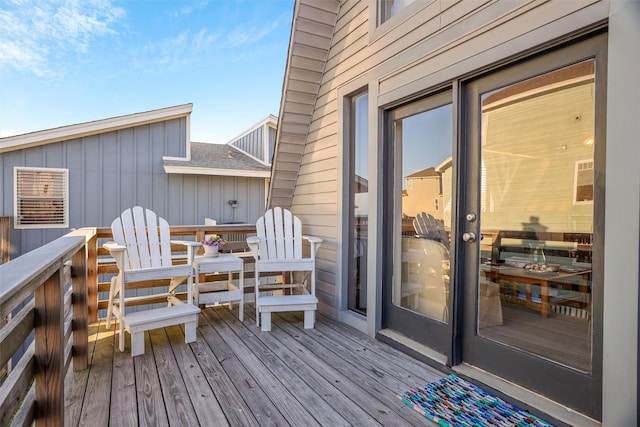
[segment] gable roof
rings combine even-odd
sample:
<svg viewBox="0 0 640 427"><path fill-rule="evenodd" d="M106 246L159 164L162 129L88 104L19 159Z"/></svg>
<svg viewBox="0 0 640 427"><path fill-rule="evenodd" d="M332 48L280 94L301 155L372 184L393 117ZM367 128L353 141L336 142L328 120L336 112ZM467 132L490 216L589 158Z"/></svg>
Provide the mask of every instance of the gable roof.
<svg viewBox="0 0 640 427"><path fill-rule="evenodd" d="M405 177L406 178L416 178L435 177L439 177L440 175L433 166L428 168L424 169L416 172Z"/></svg>
<svg viewBox="0 0 640 427"><path fill-rule="evenodd" d="M289 208L292 201L295 184L299 171L316 101L322 80L337 19L340 4L339 0L296 0L294 10L279 116L267 207L278 206Z"/></svg>
<svg viewBox="0 0 640 427"><path fill-rule="evenodd" d="M7 152L88 136L135 126L153 123L183 117L189 118L194 104L190 103L171 107L127 115L77 124L12 136L0 138L0 153Z"/></svg>
<svg viewBox="0 0 640 427"><path fill-rule="evenodd" d="M271 170L270 166L266 165L243 152L230 144L218 144L191 142L191 157L186 159L181 159L165 157L163 160L164 169L166 173L209 175L234 176L256 177L267 178L270 176Z"/></svg>

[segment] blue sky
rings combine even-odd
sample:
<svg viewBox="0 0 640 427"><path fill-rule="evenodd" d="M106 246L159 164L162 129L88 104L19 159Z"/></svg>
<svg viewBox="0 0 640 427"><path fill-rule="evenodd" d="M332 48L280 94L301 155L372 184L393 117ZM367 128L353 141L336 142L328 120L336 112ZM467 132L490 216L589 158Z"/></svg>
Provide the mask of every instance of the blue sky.
<svg viewBox="0 0 640 427"><path fill-rule="evenodd" d="M0 0L0 137L14 135L189 103L194 103L191 118L191 140L201 142L225 143L270 114L278 116L294 0Z"/></svg>

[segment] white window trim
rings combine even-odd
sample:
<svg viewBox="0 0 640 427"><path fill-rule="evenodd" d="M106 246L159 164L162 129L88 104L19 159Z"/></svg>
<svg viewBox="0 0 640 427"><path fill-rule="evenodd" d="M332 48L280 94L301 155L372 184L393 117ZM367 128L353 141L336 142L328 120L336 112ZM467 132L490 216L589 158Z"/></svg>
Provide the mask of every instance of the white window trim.
<svg viewBox="0 0 640 427"><path fill-rule="evenodd" d="M40 229L69 228L69 188L68 169L54 168L42 168L20 167L14 167L14 227L17 229ZM55 179L63 178L62 187L63 194L58 198L63 204L63 221L58 223L53 224L49 223L45 224L22 224L21 220L22 214L19 207L22 196L19 192L18 177L20 171L31 172L46 172L54 174Z"/></svg>

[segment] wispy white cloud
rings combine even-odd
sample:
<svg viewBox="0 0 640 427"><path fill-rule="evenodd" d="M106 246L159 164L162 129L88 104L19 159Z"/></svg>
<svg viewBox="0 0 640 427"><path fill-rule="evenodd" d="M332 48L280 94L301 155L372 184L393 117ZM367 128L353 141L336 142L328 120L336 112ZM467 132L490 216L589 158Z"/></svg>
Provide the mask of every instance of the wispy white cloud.
<svg viewBox="0 0 640 427"><path fill-rule="evenodd" d="M56 77L60 72L53 60L54 56L59 57L69 53L82 54L89 51L93 42L100 38L117 34L119 26L123 23L126 14L122 8L114 6L109 0L6 0L0 8L0 66L6 66L21 71L27 71L41 77Z"/></svg>
<svg viewBox="0 0 640 427"><path fill-rule="evenodd" d="M240 22L234 21L222 23L216 26L214 32L206 26L197 31L192 28L183 30L174 36L147 43L141 48L134 48L132 55L135 67L150 72L161 74L174 71L180 67L191 66L210 62L214 58L221 56L220 50L232 50L236 56L242 56L245 51L249 51L262 40L266 38L283 25L288 25L290 18L290 14L283 14L276 19L262 20L258 23L248 20ZM208 2L202 1L202 8Z"/></svg>
<svg viewBox="0 0 640 427"><path fill-rule="evenodd" d="M287 14L283 14L279 17L269 22L264 22L257 26L249 25L243 25L236 28L229 32L226 37L224 47L229 48L233 48L258 42L271 34L283 24L287 24L290 18Z"/></svg>
<svg viewBox="0 0 640 427"><path fill-rule="evenodd" d="M148 71L162 72L173 71L177 68L188 65L192 65L196 63L212 49L216 41L220 38L220 34L209 33L205 28L197 32L193 32L189 30L184 30L175 36L158 41L148 43L143 47L141 52L134 53L134 62L136 67Z"/></svg>
<svg viewBox="0 0 640 427"><path fill-rule="evenodd" d="M199 1L191 1L186 3L183 7L178 10L174 12L174 16L177 17L181 15L189 15L193 13L198 10L205 8L209 4L209 0L201 0Z"/></svg>

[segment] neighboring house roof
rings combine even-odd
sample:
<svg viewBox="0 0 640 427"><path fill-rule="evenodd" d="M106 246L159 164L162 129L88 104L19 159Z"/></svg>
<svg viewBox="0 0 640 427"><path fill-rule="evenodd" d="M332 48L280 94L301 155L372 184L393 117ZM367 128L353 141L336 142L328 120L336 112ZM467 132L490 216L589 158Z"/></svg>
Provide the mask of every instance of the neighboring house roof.
<svg viewBox="0 0 640 427"><path fill-rule="evenodd" d="M250 156L230 144L215 144L191 142L191 159L180 159L164 157L163 162L164 168L167 173L210 175L257 177L268 178L271 172L270 166L265 164Z"/></svg>
<svg viewBox="0 0 640 427"><path fill-rule="evenodd" d="M126 128L184 117L189 117L192 111L193 103L160 109L110 118L34 132L8 137L0 138L0 153L13 151L88 136Z"/></svg>
<svg viewBox="0 0 640 427"><path fill-rule="evenodd" d="M287 208L291 206L295 184L298 175L315 105L328 57L339 9L340 0L319 1L315 0L296 0L294 8L291 33L283 86L271 179L267 206L281 206Z"/></svg>
<svg viewBox="0 0 640 427"><path fill-rule="evenodd" d="M435 177L439 177L440 175L435 169L434 167L431 167L424 169L407 176L404 178L418 178Z"/></svg>

